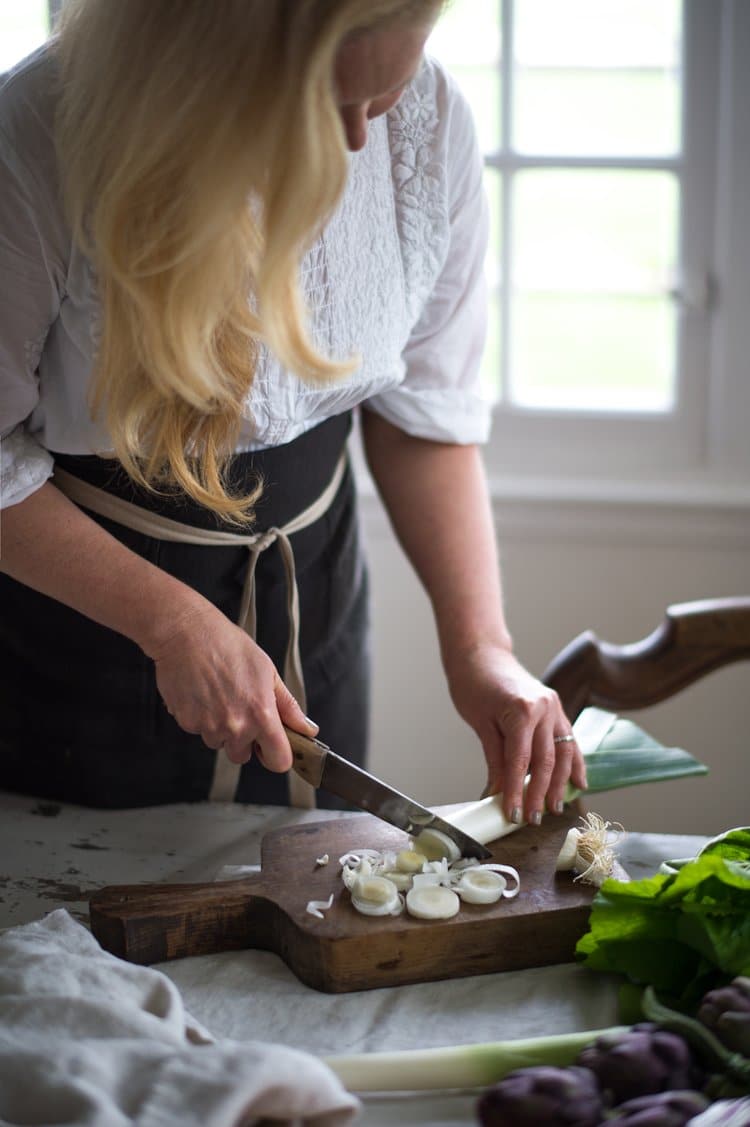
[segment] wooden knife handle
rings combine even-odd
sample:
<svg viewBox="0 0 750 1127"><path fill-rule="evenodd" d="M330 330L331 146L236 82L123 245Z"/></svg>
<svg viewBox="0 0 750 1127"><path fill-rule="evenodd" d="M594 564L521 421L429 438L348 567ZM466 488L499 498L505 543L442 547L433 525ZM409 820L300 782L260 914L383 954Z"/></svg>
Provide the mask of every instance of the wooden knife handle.
<svg viewBox="0 0 750 1127"><path fill-rule="evenodd" d="M259 878L253 876L234 881L170 885L136 885L108 886L96 892L90 900L90 916L92 933L105 950L134 963L149 964L182 957L251 948L272 950L280 911L277 905L262 894Z"/></svg>
<svg viewBox="0 0 750 1127"><path fill-rule="evenodd" d="M321 782L325 757L330 749L320 741L306 736L285 725L284 727L293 752L293 770L314 787L318 788Z"/></svg>

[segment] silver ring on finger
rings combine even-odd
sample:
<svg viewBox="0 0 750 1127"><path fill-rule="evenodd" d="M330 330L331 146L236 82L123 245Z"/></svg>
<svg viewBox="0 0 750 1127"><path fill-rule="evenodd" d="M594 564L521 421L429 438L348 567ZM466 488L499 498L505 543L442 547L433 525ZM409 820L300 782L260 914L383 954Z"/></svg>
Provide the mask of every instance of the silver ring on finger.
<svg viewBox="0 0 750 1127"><path fill-rule="evenodd" d="M556 744L567 743L576 741L576 737L571 733L555 736L553 738L553 743Z"/></svg>

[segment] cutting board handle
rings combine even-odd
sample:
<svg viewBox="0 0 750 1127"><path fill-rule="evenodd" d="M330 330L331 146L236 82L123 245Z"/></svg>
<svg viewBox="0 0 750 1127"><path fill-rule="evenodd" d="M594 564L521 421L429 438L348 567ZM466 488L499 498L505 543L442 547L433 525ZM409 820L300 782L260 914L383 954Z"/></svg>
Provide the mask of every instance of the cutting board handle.
<svg viewBox="0 0 750 1127"><path fill-rule="evenodd" d="M147 964L178 958L248 948L276 950L275 937L281 912L277 904L263 894L262 875L257 875L234 881L170 885L136 885L108 886L94 893L90 901L91 931L104 949L131 962Z"/></svg>

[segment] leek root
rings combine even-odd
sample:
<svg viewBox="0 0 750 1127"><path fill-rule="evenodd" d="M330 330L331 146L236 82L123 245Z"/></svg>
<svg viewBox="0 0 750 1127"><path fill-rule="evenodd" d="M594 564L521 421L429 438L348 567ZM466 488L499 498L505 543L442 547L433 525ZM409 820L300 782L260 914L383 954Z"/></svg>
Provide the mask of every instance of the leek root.
<svg viewBox="0 0 750 1127"><path fill-rule="evenodd" d="M624 832L620 823L610 823L594 813L587 813L581 820L581 828L571 828L567 835L556 864L556 871L574 871L578 874L573 878L599 887L614 873L615 855L611 846L614 839Z"/></svg>

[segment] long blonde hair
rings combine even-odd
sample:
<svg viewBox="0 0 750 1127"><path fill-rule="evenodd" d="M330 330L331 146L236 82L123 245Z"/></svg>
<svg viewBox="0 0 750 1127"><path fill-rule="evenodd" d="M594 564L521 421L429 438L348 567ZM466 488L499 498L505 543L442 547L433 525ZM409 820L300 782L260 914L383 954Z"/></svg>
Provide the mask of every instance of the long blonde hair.
<svg viewBox="0 0 750 1127"><path fill-rule="evenodd" d="M341 377L351 366L319 355L310 341L298 281L300 259L318 234L344 188L347 166L344 135L332 87L336 50L349 35L392 20L428 18L441 6L436 0L141 0L67 0L55 39L62 85L56 133L64 195L74 237L94 263L102 302L102 333L91 390L91 412L104 418L116 456L133 479L149 487L176 486L229 521L249 521L260 487L240 498L229 494L223 474L238 434L243 404L251 385L261 342L304 381L321 383Z"/></svg>

